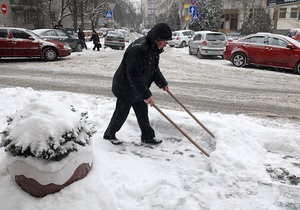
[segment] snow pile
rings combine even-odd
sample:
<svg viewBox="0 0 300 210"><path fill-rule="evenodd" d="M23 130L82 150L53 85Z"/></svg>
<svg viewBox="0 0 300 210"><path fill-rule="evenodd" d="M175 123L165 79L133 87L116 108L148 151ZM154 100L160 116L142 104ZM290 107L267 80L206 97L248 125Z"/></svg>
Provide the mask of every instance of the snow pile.
<svg viewBox="0 0 300 210"><path fill-rule="evenodd" d="M57 161L67 156L70 152L78 150L78 146L85 146L86 144L90 144L90 139L95 132L93 124L87 121L88 116L87 113L77 113L74 108L61 102L55 101L40 101L29 104L12 116L7 118L8 126L3 130L0 146L5 146L5 151L9 151L13 156L31 156L48 160L53 160Z"/></svg>

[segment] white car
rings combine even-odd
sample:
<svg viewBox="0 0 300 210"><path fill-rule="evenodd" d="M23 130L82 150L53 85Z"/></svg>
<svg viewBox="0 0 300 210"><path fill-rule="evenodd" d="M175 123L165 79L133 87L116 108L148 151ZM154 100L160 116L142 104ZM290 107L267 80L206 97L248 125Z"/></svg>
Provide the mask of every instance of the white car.
<svg viewBox="0 0 300 210"><path fill-rule="evenodd" d="M169 46L172 47L184 47L188 46L189 41L191 40L195 33L194 31L190 30L182 30L178 31L174 31L172 34L172 40L168 41Z"/></svg>
<svg viewBox="0 0 300 210"><path fill-rule="evenodd" d="M126 42L129 42L129 32L127 30L123 29L117 29L115 30L123 34L124 37Z"/></svg>
<svg viewBox="0 0 300 210"><path fill-rule="evenodd" d="M226 35L220 32L204 31L200 31L195 34L195 35L189 44L189 55L191 55L196 54L199 59L204 57L202 56L219 56L223 57L223 54L225 50L226 42Z"/></svg>

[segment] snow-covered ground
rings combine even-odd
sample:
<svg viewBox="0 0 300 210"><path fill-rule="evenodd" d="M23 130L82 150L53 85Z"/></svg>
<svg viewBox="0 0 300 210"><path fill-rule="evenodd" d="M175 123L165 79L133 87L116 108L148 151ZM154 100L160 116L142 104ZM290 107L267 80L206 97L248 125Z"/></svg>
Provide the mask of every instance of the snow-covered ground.
<svg viewBox="0 0 300 210"><path fill-rule="evenodd" d="M133 209L148 210L207 210L239 209L243 210L262 209L300 209L300 189L299 185L300 169L300 124L276 119L255 118L244 115L230 115L218 113L202 112L194 112L195 116L214 134L215 139L208 135L186 112L166 109L162 109L166 114L211 156L207 157L179 132L159 113L153 108L149 108L151 124L156 131L157 137L164 140L162 144L155 146L142 145L140 141L140 133L133 111L116 137L125 141L123 145L115 146L101 138L114 109L115 98L105 98L100 96L50 91L39 91L28 88L0 88L0 95L2 99L0 105L0 132L7 126L6 117L12 115L30 103L38 101L58 101L72 105L80 112L88 111L89 119L95 123L97 132L92 138L94 157L93 167L87 177L68 186L59 192L42 198L34 198L22 190L8 173L6 165L6 154L4 148L0 148L0 203L1 209L16 210L14 209L31 210L39 209L48 210L56 209L61 210L70 209L129 210ZM180 50L173 55L185 57ZM82 56L97 52L85 51ZM59 65L64 62L55 62ZM114 73L107 71L109 75Z"/></svg>

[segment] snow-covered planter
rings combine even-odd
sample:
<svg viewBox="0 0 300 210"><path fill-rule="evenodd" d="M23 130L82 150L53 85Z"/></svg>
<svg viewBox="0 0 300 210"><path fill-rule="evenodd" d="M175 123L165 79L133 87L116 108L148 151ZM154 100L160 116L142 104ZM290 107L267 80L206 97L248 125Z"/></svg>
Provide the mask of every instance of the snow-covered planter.
<svg viewBox="0 0 300 210"><path fill-rule="evenodd" d="M91 143L90 139L95 132L94 125L87 120L87 113L77 113L73 107L57 101L41 101L32 103L8 118L8 125L1 133L1 139L0 146L4 147L7 154L7 163L8 171L21 188L30 194L36 197L42 197L48 194L57 192L66 186L86 176L92 167L93 156Z"/></svg>

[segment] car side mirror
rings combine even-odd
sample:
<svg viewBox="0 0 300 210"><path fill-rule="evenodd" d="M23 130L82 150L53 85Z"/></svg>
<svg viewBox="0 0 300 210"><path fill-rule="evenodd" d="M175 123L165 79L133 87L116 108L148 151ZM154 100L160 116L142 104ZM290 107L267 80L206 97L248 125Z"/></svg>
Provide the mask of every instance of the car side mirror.
<svg viewBox="0 0 300 210"><path fill-rule="evenodd" d="M30 36L29 35L28 40L34 41L36 39L34 37Z"/></svg>
<svg viewBox="0 0 300 210"><path fill-rule="evenodd" d="M286 47L290 49L294 49L294 46L291 44L287 44L287 46Z"/></svg>

